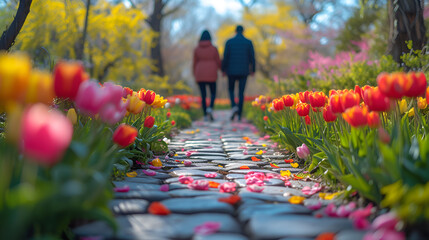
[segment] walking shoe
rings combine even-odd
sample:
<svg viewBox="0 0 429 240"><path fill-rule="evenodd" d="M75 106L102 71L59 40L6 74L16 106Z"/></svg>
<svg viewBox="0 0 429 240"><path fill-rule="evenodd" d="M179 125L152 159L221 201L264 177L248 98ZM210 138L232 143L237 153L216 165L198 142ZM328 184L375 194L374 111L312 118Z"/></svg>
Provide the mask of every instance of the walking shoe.
<svg viewBox="0 0 429 240"><path fill-rule="evenodd" d="M206 122L210 119L209 118L206 114L204 117L204 122Z"/></svg>
<svg viewBox="0 0 429 240"><path fill-rule="evenodd" d="M210 120L210 121L214 121L213 113L212 112L212 108L208 107L210 108L207 108L207 112L206 110L208 116Z"/></svg>
<svg viewBox="0 0 429 240"><path fill-rule="evenodd" d="M239 110L237 106L234 106L231 110L231 118L230 116L231 121L233 121L236 115L237 117L238 114L238 110Z"/></svg>

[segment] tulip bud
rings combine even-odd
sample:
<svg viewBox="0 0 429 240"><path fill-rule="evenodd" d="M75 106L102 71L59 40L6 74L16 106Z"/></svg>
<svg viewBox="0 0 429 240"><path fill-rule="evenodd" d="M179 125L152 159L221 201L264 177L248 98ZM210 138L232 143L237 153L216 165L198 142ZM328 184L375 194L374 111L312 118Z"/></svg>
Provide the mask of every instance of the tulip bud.
<svg viewBox="0 0 429 240"><path fill-rule="evenodd" d="M152 116L147 116L144 122L144 127L148 128L152 128L154 124L155 120L156 119Z"/></svg>
<svg viewBox="0 0 429 240"><path fill-rule="evenodd" d="M131 126L127 125L123 123L122 125L121 123L115 131L112 138L115 143L120 146L124 148L132 144L135 140L138 134L137 129Z"/></svg>
<svg viewBox="0 0 429 240"><path fill-rule="evenodd" d="M74 126L77 122L77 116L76 112L74 108L70 108L67 113L67 117L72 123Z"/></svg>
<svg viewBox="0 0 429 240"><path fill-rule="evenodd" d="M427 100L421 97L418 97L417 101L418 105L419 110L420 109L424 109L426 108L428 104L427 105Z"/></svg>
<svg viewBox="0 0 429 240"><path fill-rule="evenodd" d="M166 116L168 117L166 118L170 118L171 114L171 112L167 112Z"/></svg>
<svg viewBox="0 0 429 240"><path fill-rule="evenodd" d="M300 147L297 147L296 152L297 152L297 156L302 159L306 159L310 154L310 150L309 149L304 142Z"/></svg>
<svg viewBox="0 0 429 240"><path fill-rule="evenodd" d="M176 122L175 120L172 120L171 123L172 126L175 126Z"/></svg>
<svg viewBox="0 0 429 240"><path fill-rule="evenodd" d="M268 116L264 116L263 119L264 121L268 121Z"/></svg>

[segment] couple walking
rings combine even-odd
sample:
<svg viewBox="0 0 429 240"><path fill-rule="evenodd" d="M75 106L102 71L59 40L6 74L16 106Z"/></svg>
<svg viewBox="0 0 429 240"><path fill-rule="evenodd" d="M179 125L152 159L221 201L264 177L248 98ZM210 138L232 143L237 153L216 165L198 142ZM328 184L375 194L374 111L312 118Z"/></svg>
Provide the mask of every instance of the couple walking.
<svg viewBox="0 0 429 240"><path fill-rule="evenodd" d="M217 48L212 45L210 33L206 30L202 33L198 46L194 49L193 66L193 72L195 79L199 86L201 92L202 106L204 114L204 119L214 121L212 112L216 95L216 83L218 70L221 69L224 77L226 74L228 78L228 87L231 104L231 122L236 117L241 121L244 99L244 92L248 75L254 75L255 71L255 56L252 42L243 36L244 27L238 25L236 28L236 35L227 41L225 47L223 60L221 62ZM207 95L206 88L208 85L211 97L210 106L207 108L206 99ZM237 80L239 84L238 91L238 103L235 102L235 84Z"/></svg>

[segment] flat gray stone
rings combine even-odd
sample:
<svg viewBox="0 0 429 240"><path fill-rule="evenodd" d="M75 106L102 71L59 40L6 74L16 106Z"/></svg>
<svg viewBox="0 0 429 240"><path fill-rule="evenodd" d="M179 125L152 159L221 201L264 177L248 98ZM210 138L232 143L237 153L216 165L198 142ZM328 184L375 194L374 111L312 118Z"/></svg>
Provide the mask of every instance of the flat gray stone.
<svg viewBox="0 0 429 240"><path fill-rule="evenodd" d="M226 165L225 168L226 171L235 170L240 169L240 167L245 166L249 167L251 169L259 169L259 167L255 164L253 164L250 162L245 164L241 163L231 163Z"/></svg>
<svg viewBox="0 0 429 240"><path fill-rule="evenodd" d="M264 179L265 185L266 186L283 186L284 188L284 181L283 181L279 179L271 178L273 179L265 180ZM241 187L245 187L247 186L246 181L246 179L242 178L244 179L235 179L234 181Z"/></svg>
<svg viewBox="0 0 429 240"><path fill-rule="evenodd" d="M147 191L156 191L160 189L160 185L154 184L139 183L123 181L119 182L117 181L113 181L113 184L117 187L122 188L126 186L130 187L130 191L149 190Z"/></svg>
<svg viewBox="0 0 429 240"><path fill-rule="evenodd" d="M289 196L306 196L301 191L296 189L290 188L283 186L282 187L278 186L264 186L264 190L260 193L272 195L279 195L283 196L285 193ZM242 188L238 191L243 192L251 192L246 189L246 188Z"/></svg>
<svg viewBox="0 0 429 240"><path fill-rule="evenodd" d="M135 177L131 178L126 176L124 181L131 182L141 183L154 184L160 184L163 182L159 179L158 179L150 177Z"/></svg>
<svg viewBox="0 0 429 240"><path fill-rule="evenodd" d="M297 214L302 214L311 215L312 211L305 207L301 205L297 205L286 203L281 204L265 204L241 206L238 210L238 217L240 222L246 222L252 218L257 217L265 218L269 218L276 215Z"/></svg>
<svg viewBox="0 0 429 240"><path fill-rule="evenodd" d="M232 170L228 172L231 174L247 174L249 172L262 172L266 174L267 173L274 173L273 171L264 169L245 169L241 170Z"/></svg>
<svg viewBox="0 0 429 240"><path fill-rule="evenodd" d="M168 208L168 209L174 213L188 214L203 213L220 213L233 214L234 208L230 204L218 201L217 198L176 198L168 199L161 202Z"/></svg>
<svg viewBox="0 0 429 240"><path fill-rule="evenodd" d="M246 236L238 234L231 234L223 233L225 234L219 233L214 233L216 234L206 235L196 235L191 239L194 240L247 240L248 238Z"/></svg>
<svg viewBox="0 0 429 240"><path fill-rule="evenodd" d="M172 197L185 197L183 198L190 197L210 196L227 197L231 194L225 193L219 193L217 189L209 190L204 190L202 191L198 190L184 189L181 189L177 190L173 190L168 192L168 194Z"/></svg>
<svg viewBox="0 0 429 240"><path fill-rule="evenodd" d="M188 170L197 170L214 172L221 170L224 170L224 168L222 168L216 165L204 166L192 166L192 165L189 167L183 167L180 169L184 169L186 168Z"/></svg>
<svg viewBox="0 0 429 240"><path fill-rule="evenodd" d="M222 156L192 156L191 154L190 159L199 159L211 161L214 160L226 160L226 157Z"/></svg>
<svg viewBox="0 0 429 240"><path fill-rule="evenodd" d="M149 201L139 199L139 200L134 199L126 200L114 199L109 202L109 207L115 215L116 214L137 214L146 213L147 206L149 205Z"/></svg>
<svg viewBox="0 0 429 240"><path fill-rule="evenodd" d="M234 160L251 160L251 159L253 156L258 157L255 155L251 155L247 154L249 155L239 154L231 154L229 157L229 159Z"/></svg>
<svg viewBox="0 0 429 240"><path fill-rule="evenodd" d="M361 231L349 229L349 230L340 231L337 235L336 233L336 240L359 240L363 239L364 235L368 232L364 231Z"/></svg>
<svg viewBox="0 0 429 240"><path fill-rule="evenodd" d="M198 169L188 169L191 167L185 167L187 168L183 168L176 170L173 171L169 174L174 177L178 177L183 175L184 176L203 176L207 173L208 173L207 171L203 171Z"/></svg>
<svg viewBox="0 0 429 240"><path fill-rule="evenodd" d="M165 192L159 191L131 191L127 192L118 192L114 193L114 197L117 199L144 199L150 201L161 201L170 198L170 195Z"/></svg>
<svg viewBox="0 0 429 240"><path fill-rule="evenodd" d="M246 191L242 191L238 193L240 194L239 195L243 200L248 199L253 199L271 202L287 202L288 199L282 196L278 195L271 195L260 193L255 193Z"/></svg>
<svg viewBox="0 0 429 240"><path fill-rule="evenodd" d="M190 157L193 158L191 157L209 156L207 157L216 156L220 157L224 157L228 156L222 151L222 153L208 152L204 152L198 151L193 153L192 153Z"/></svg>
<svg viewBox="0 0 429 240"><path fill-rule="evenodd" d="M244 179L245 175L243 174L229 174L224 177L227 177L225 178L229 180L240 179Z"/></svg>
<svg viewBox="0 0 429 240"><path fill-rule="evenodd" d="M289 170L290 172L294 174L298 173L302 171L302 169L298 168L272 168L271 170L278 173L281 171L285 171Z"/></svg>
<svg viewBox="0 0 429 240"><path fill-rule="evenodd" d="M194 228L206 222L217 222L222 223L217 233L240 233L240 226L230 215L224 214L205 213L201 214L186 215L180 214L171 214L166 216L162 216L147 214L130 215L117 217L118 229L116 236L114 236L111 228L104 222L98 221L87 224L74 229L73 231L78 237L91 236L99 236L104 238L131 239L191 239L194 234Z"/></svg>
<svg viewBox="0 0 429 240"><path fill-rule="evenodd" d="M157 179L165 179L170 178L169 174L156 170L153 171L156 171L156 175L152 176L149 176L143 173L142 170L136 170L137 174L139 174L135 177L137 178L141 178L139 177L145 178L149 177Z"/></svg>
<svg viewBox="0 0 429 240"><path fill-rule="evenodd" d="M262 218L258 216L252 217L249 222L247 228L248 233L255 239L275 239L287 237L298 237L313 238L321 233L328 232L333 232L335 233L347 229L353 229L352 223L348 219L336 218L316 218L312 216L294 215L277 215L267 218Z"/></svg>
<svg viewBox="0 0 429 240"><path fill-rule="evenodd" d="M175 177L167 179L166 178L165 183L169 184L172 183L179 183L179 177ZM206 177L202 176L192 176L193 179L196 180L202 179Z"/></svg>

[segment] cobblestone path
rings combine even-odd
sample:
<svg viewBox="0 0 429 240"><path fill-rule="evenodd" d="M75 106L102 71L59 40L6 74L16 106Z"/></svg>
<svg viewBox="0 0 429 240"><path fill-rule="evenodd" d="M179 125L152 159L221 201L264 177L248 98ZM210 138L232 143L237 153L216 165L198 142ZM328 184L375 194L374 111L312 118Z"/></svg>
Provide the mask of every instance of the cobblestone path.
<svg viewBox="0 0 429 240"><path fill-rule="evenodd" d="M269 173L278 173L282 170L289 170L293 173L301 171L283 160L290 158L277 152L270 141L257 135L254 125L243 123L228 122L228 111L216 111L215 116L216 122L194 122L192 127L183 131L170 142L169 148L178 154L167 162L161 157L165 166L153 176L148 176L141 170L136 170L137 176L113 183L118 187L130 186L129 192L115 193L115 197L110 206L116 217L119 227L116 237L112 231L104 222L94 222L77 228L73 231L82 238L93 237L97 239L208 239L230 240L253 239L313 239L321 233L326 232L338 233L336 239L362 239L364 232L356 232L348 219L326 217L322 211L310 211L306 206L320 202L318 194L308 197L302 205L292 204L288 201L291 196L305 196L300 189L306 186L313 186L315 182L299 180L291 180L292 186L286 187L282 180L274 178L265 181L264 190L259 193L247 190L245 176L250 171ZM234 205L217 200L233 195L229 193L221 193L216 187L205 191L189 189L187 185L179 182L179 176L190 176L195 180L206 180L219 183L232 182L237 183L237 189L233 194L238 194L242 200ZM207 222L218 222L220 226L216 233L209 235L199 235L194 232L195 227ZM164 216L149 214L147 209L150 203L158 200L170 210L171 214ZM206 178L205 173L217 172L216 178ZM169 184L169 191L164 192L159 189L164 184ZM191 166L186 166L182 163L186 158L192 162ZM261 161L252 161L252 157L258 157ZM266 151L261 155L255 154L261 150ZM276 164L279 168L273 168L270 163ZM322 204L325 205L330 201L322 200ZM241 169L246 166L250 169Z"/></svg>

